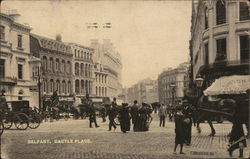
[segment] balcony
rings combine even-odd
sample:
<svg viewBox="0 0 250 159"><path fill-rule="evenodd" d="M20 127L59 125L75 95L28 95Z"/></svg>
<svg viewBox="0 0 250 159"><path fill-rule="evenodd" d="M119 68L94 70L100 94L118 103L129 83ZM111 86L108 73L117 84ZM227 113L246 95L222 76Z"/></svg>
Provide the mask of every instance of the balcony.
<svg viewBox="0 0 250 159"><path fill-rule="evenodd" d="M13 86L17 84L17 78L15 77L0 77L0 85L6 85Z"/></svg>

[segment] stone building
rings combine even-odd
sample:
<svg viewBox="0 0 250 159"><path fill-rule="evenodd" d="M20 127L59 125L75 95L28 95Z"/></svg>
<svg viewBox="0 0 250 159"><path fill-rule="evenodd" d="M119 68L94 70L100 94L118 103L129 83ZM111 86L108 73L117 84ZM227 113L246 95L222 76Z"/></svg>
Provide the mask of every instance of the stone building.
<svg viewBox="0 0 250 159"><path fill-rule="evenodd" d="M116 97L120 94L122 93L121 75L122 67L121 59L120 54L116 51L114 46L113 45L110 41L111 40L105 39L107 40L103 40L103 43L99 43L98 40L92 40L91 45L91 47L95 49L95 63L98 65L102 64L100 65L103 67L101 67L103 71L108 73L104 75L101 75L101 79L103 76L104 80L106 77L106 83L107 91L106 96L111 97L111 98ZM104 91L105 93L105 89L104 87Z"/></svg>
<svg viewBox="0 0 250 159"><path fill-rule="evenodd" d="M200 0L193 3L192 14L191 38L190 42L191 69L191 82L195 83L195 79L200 75L204 80L203 89L207 88L218 77L238 74L239 75L249 75L249 42L250 24L249 1L229 0L231 1L221 0Z"/></svg>
<svg viewBox="0 0 250 159"><path fill-rule="evenodd" d="M73 54L72 65L74 66L73 73L73 92L78 96L84 96L88 93L89 95L93 95L94 94L93 89L93 83L95 76L93 76L94 65L93 60L94 49L81 45L73 43L69 43L69 45Z"/></svg>
<svg viewBox="0 0 250 159"><path fill-rule="evenodd" d="M94 74L95 80L94 78L95 82L94 81L95 85L95 95L99 97L107 97L108 95L108 71L103 69L103 68L102 64L96 63L95 66Z"/></svg>
<svg viewBox="0 0 250 159"><path fill-rule="evenodd" d="M37 83L33 81L32 76L32 71L29 69L34 67L39 66L39 60L31 55L30 50L30 34L31 28L18 22L18 17L20 16L17 12L13 11L8 13L1 13L0 16L1 23L0 26L0 48L1 46L0 53L0 92L4 91L6 96L7 101L24 100L30 100L30 105L34 106L38 106L36 100L35 102L33 97L37 95Z"/></svg>
<svg viewBox="0 0 250 159"><path fill-rule="evenodd" d="M176 105L178 102L178 101L183 99L185 90L186 88L187 90L189 82L188 75L189 63L186 62L181 64L176 68L172 69L173 68L168 68L168 69L163 71L158 77L158 86L159 102L166 104L172 104Z"/></svg>
<svg viewBox="0 0 250 159"><path fill-rule="evenodd" d="M42 91L41 89L42 96L51 96L55 90L58 94L60 96L65 96L72 95L73 93L73 80L72 61L73 55L71 52L71 47L68 45L62 42L61 37L59 34L56 38L56 40L40 36L41 35L31 34L30 37L30 45L31 53L36 57L40 58L41 60L41 65L40 76L42 85L41 86Z"/></svg>
<svg viewBox="0 0 250 159"><path fill-rule="evenodd" d="M157 80L146 79L141 81L140 81L131 87L127 89L127 101L132 104L134 100L137 100L140 105L143 102L148 103L152 103L157 102L159 101L158 96L158 85Z"/></svg>

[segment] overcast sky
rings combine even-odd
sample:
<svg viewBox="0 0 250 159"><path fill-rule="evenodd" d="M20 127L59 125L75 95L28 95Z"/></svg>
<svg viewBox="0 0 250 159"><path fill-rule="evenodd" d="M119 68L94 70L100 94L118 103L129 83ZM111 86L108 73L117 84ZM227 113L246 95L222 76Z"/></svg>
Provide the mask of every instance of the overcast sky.
<svg viewBox="0 0 250 159"><path fill-rule="evenodd" d="M191 18L191 1L179 1L181 0L171 1L165 1L78 1L3 1L0 8L9 9L17 9L21 15L20 19L23 23L27 23L33 28L31 32L55 39L56 34L61 33L63 42L73 42L88 46L90 43L90 39L111 39L122 58L123 67L122 76L122 85L128 87L137 82L148 77L155 78L164 68L171 67L175 67L179 64L188 60ZM109 22L113 25L111 29L97 28L99 29L88 28L86 23L96 22L99 24Z"/></svg>

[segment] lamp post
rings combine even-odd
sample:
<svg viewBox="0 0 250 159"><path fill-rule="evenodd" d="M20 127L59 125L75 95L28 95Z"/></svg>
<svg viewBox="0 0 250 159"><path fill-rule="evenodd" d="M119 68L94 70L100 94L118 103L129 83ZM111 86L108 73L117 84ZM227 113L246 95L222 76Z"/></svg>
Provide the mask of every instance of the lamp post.
<svg viewBox="0 0 250 159"><path fill-rule="evenodd" d="M201 93L200 95L201 90L204 80L204 79L199 76L195 79L196 83L196 84L198 88L198 97L200 97Z"/></svg>
<svg viewBox="0 0 250 159"><path fill-rule="evenodd" d="M174 97L176 85L173 83L168 86L172 89L172 107L174 107L174 98L176 97Z"/></svg>
<svg viewBox="0 0 250 159"><path fill-rule="evenodd" d="M38 87L38 100L39 104L38 102L39 106L39 111L41 111L41 79L40 75L41 77L40 73L40 69L38 66L38 85L37 83Z"/></svg>

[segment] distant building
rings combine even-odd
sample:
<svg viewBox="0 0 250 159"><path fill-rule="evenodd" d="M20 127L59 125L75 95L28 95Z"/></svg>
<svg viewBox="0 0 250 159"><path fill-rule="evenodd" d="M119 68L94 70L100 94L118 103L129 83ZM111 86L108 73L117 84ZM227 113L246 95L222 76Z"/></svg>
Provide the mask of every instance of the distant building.
<svg viewBox="0 0 250 159"><path fill-rule="evenodd" d="M96 94L93 91L93 87L94 77L95 77L93 74L94 70L94 66L93 59L94 49L81 45L73 43L69 43L70 48L71 46L71 51L73 54L72 65L73 63L73 82L73 92L78 96L85 96L87 93L92 96L92 95Z"/></svg>
<svg viewBox="0 0 250 159"><path fill-rule="evenodd" d="M188 79L188 75L189 63L186 62L181 64L176 68L169 68L169 69L162 72L158 77L158 86L159 102L166 104L177 104L180 99L181 101L184 96L184 92L187 87L188 89L188 84L189 80Z"/></svg>
<svg viewBox="0 0 250 159"><path fill-rule="evenodd" d="M134 100L136 100L141 104L142 102L149 103L157 102L159 101L158 96L158 84L156 80L146 79L139 82L131 87L127 89L127 100L129 103L133 103Z"/></svg>
<svg viewBox="0 0 250 159"><path fill-rule="evenodd" d="M94 80L95 96L100 97L107 97L108 95L108 71L104 70L102 64L98 63L96 63L94 69L94 75L95 79Z"/></svg>
<svg viewBox="0 0 250 159"><path fill-rule="evenodd" d="M110 40L105 39L102 44L97 41L99 40L92 40L91 45L91 47L95 49L94 59L97 66L101 66L101 67L105 73L105 76L104 74L100 76L101 80L102 78L106 78L106 82L107 82L105 87L101 86L101 90L102 90L103 87L105 93L105 88L106 86L107 90L106 96L113 98L114 97L118 97L118 96L122 91L121 76L122 66L120 54L116 51L114 46L113 45L110 41ZM100 87L96 86L99 87L96 89L99 89Z"/></svg>
<svg viewBox="0 0 250 159"><path fill-rule="evenodd" d="M16 21L20 15L15 12L8 14L0 13L0 22L1 20L0 29L0 92L4 91L6 96L7 101L24 100L29 100L31 106L38 106L38 102L32 99L38 97L37 84L36 80L32 71L36 72L40 62L37 58L33 57L30 52L30 34L31 28Z"/></svg>
<svg viewBox="0 0 250 159"><path fill-rule="evenodd" d="M41 35L31 34L30 37L30 43L31 53L36 57L40 58L41 60L41 68L40 72L42 85L41 86L42 92L41 90L42 96L47 97L52 95L54 91L57 91L58 95L61 96L65 96L72 95L73 93L73 80L72 61L73 55L71 51L71 47L67 44L66 44L61 41L61 37L56 36L56 40L40 36Z"/></svg>

